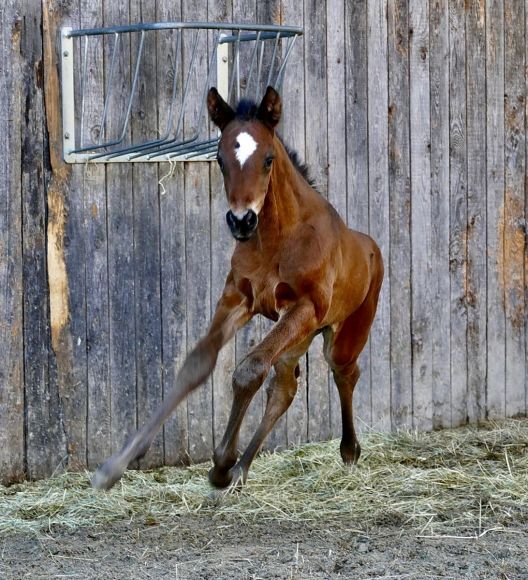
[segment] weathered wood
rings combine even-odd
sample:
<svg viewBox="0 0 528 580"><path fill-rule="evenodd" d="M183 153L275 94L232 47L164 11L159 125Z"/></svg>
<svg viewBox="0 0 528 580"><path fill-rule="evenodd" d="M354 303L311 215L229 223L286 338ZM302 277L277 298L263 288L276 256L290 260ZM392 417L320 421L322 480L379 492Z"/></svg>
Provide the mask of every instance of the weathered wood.
<svg viewBox="0 0 528 580"><path fill-rule="evenodd" d="M0 92L3 96L0 102L0 133L3 137L0 141L0 354L2 361L0 371L0 482L5 483L21 480L25 472L24 457L25 444L24 435L24 395L23 292L22 217L20 211L22 200L20 176L22 163L20 122L22 115L21 87L17 82L21 74L21 23L17 10L17 3L9 0L0 6ZM43 379L37 375L36 379L39 383ZM40 249L41 265L43 248ZM37 194L37 201L43 193ZM36 201L37 207L43 202Z"/></svg>
<svg viewBox="0 0 528 580"><path fill-rule="evenodd" d="M164 397L174 385L174 380L187 352L186 309L186 291L185 212L184 164L159 164L160 192L159 196L160 210L161 279L162 355L162 376ZM174 35L166 33L159 38L157 50L157 85L160 126L164 127L167 121L170 100L172 96L174 58L177 58ZM165 464L172 465L188 461L188 435L187 402L183 401L164 427ZM156 18L160 21L181 21L181 3L170 0L158 0ZM179 66L178 83L179 91L182 87L180 51L178 59Z"/></svg>
<svg viewBox="0 0 528 580"><path fill-rule="evenodd" d="M186 163L185 170L186 247L187 283L186 293L187 305L187 344L189 350L205 333L210 322L211 302L211 272L210 200L209 167L204 163ZM189 396L188 402L189 453L194 459L210 457L213 445L213 414L212 403L213 399L212 382L209 378L207 382ZM191 80L189 96L194 104L193 110L194 114L198 113L203 95L203 80L206 76L207 56L206 45L207 39L204 35L198 43L197 73ZM183 0L182 5L182 20L202 21L207 19L207 6L188 0ZM184 60L190 58L187 44L187 53L184 52ZM187 126L185 131L191 131L191 127Z"/></svg>
<svg viewBox="0 0 528 580"><path fill-rule="evenodd" d="M450 80L450 148L450 274L451 328L451 418L453 426L463 424L467 417L467 344L466 339L467 327L466 284L467 252L467 167L466 134L466 70L464 2L460 0L449 4Z"/></svg>
<svg viewBox="0 0 528 580"><path fill-rule="evenodd" d="M304 86L306 104L306 115L310 118L305 124L305 158L308 165L316 188L324 197L328 197L328 154L327 131L327 87L326 18L325 3L314 0L304 0L304 67L305 71ZM328 379L328 368L323 353L323 336L318 334L314 339L308 351L307 366L308 394L308 440L328 439L330 435L330 409ZM317 100L309 97L317 96Z"/></svg>
<svg viewBox="0 0 528 580"><path fill-rule="evenodd" d="M432 359L433 428L451 426L451 407L450 403L451 367L450 332L445 331L450 319L450 307L448 297L450 290L449 267L449 181L449 43L448 0L440 0L430 3L430 50L429 54L430 66L430 116L431 150L431 253L432 266L431 287L431 337Z"/></svg>
<svg viewBox="0 0 528 580"><path fill-rule="evenodd" d="M504 161L505 165L504 180L504 204L499 227L503 229L503 256L502 273L504 288L505 326L506 348L506 379L505 383L506 413L507 417L523 415L526 411L525 374L527 365L525 347L525 318L526 314L524 269L525 233L526 126L525 117L526 82L520 71L525 70L525 28L518 23L525 20L525 2L518 0L505 0L504 7L504 58L505 62L504 79Z"/></svg>
<svg viewBox="0 0 528 580"><path fill-rule="evenodd" d="M230 261L234 246L234 241L227 226L225 217L228 207L223 184L223 177L216 163L212 163L210 168L211 238L211 305L213 313L224 287L225 280L230 269ZM213 387L213 437L215 446L220 442L227 424L232 399L231 390L231 381L236 361L236 353L235 340L231 340L222 350L219 355L212 379ZM214 5L209 4L208 11L208 18L213 21L230 21L232 12L232 0L215 0Z"/></svg>
<svg viewBox="0 0 528 580"><path fill-rule="evenodd" d="M380 247L385 265L385 275L370 339L371 351L371 370L372 424L377 430L390 431L390 294L391 290L390 269L390 239L388 226L389 220L388 146L388 131L387 122L388 100L387 61L387 18L386 3L368 3L368 32L367 36L368 66L368 99L369 209L369 232Z"/></svg>
<svg viewBox="0 0 528 580"><path fill-rule="evenodd" d="M391 294L390 299L391 333L391 425L397 428L412 427L413 409L412 357L411 348L411 265L409 259L411 252L411 195L410 150L409 55L409 20L407 0L388 2L388 85L389 95L388 118L388 146L390 206L390 228L391 246L389 268Z"/></svg>
<svg viewBox="0 0 528 580"><path fill-rule="evenodd" d="M86 348L87 370L87 460L89 468L93 468L111 454L111 406L109 382L109 356L108 261L106 199L106 179L104 166L92 164L83 168L83 181L84 203L82 208L86 225L86 246L85 276L86 284ZM84 107L85 140L94 140L100 132L100 115L103 99L103 91L104 67L100 65L104 58L102 38L95 38L88 44L87 61L86 97ZM88 28L100 26L103 20L102 3L82 0L80 4L81 27Z"/></svg>
<svg viewBox="0 0 528 580"><path fill-rule="evenodd" d="M487 413L489 418L500 418L505 416L505 329L502 269L503 232L498 227L504 198L504 30L503 3L495 0L487 0L486 5L486 36L487 118L486 129L487 139L487 287Z"/></svg>
<svg viewBox="0 0 528 580"><path fill-rule="evenodd" d="M85 250L82 188L82 168L69 168L64 162L62 156L62 135L58 67L59 46L59 28L63 25L79 25L79 6L52 1L43 4L43 18L45 105L51 175L46 185L47 197L47 259L51 337L49 384L49 433L59 441L51 457L53 472L60 468L81 469L86 468L86 349L85 282L84 276L74 275L85 260Z"/></svg>
<svg viewBox="0 0 528 580"><path fill-rule="evenodd" d="M411 171L411 247L412 316L411 320L412 336L413 419L413 425L421 430L432 428L432 354L430 316L431 302L430 289L431 267L431 237L430 140L429 61L429 36L428 3L421 1L409 2L410 97Z"/></svg>
<svg viewBox="0 0 528 580"><path fill-rule="evenodd" d="M49 378L49 356L50 346L48 304L48 285L46 267L46 209L44 153L44 106L42 90L43 61L41 28L42 12L40 6L37 11L25 5L25 17L20 23L19 36L21 61L12 63L21 67L16 76L22 78L20 102L25 103L24 124L20 113L18 135L21 139L18 148L21 166L17 180L22 186L22 211L24 326L24 381L25 385L24 404L26 411L26 433L28 442L26 462L29 477L34 478L45 476L53 467L53 457L57 456L60 444L50 422L54 402L58 399L51 396L51 391L56 388L56 384L51 384Z"/></svg>
<svg viewBox="0 0 528 580"><path fill-rule="evenodd" d="M367 99L367 15L365 2L347 2L345 6L345 39L346 69L345 73L346 93L347 140L346 144L347 164L347 176L348 226L368 234L369 228L369 202L368 179L369 165L367 124L368 126ZM359 359L361 377L354 392L354 403L355 415L360 420L356 422L356 427L360 432L363 424L372 425L372 413L370 365L370 340Z"/></svg>
<svg viewBox="0 0 528 580"><path fill-rule="evenodd" d="M468 354L468 419L472 422L485 420L486 384L486 253L487 249L486 236L486 128L485 13L485 0L472 0L466 10L467 84L467 162L468 179L467 202L467 252L468 256L467 269L467 285L466 296L468 312L467 344Z"/></svg>
<svg viewBox="0 0 528 580"><path fill-rule="evenodd" d="M112 453L118 450L137 426L136 375L136 356L135 293L136 289L134 268L133 181L133 166L125 164L109 164L106 168L108 264L110 386ZM114 112L108 119L107 128L108 134L117 134L121 119L117 112L130 83L129 75L122 73L130 68L130 40L124 36L116 65L117 78L123 79L123 86L116 86L109 103L109 110ZM130 18L128 3L104 2L104 26L129 23ZM109 51L105 55L105 62L110 63L111 55Z"/></svg>
<svg viewBox="0 0 528 580"><path fill-rule="evenodd" d="M303 60L305 39L300 37L294 47L286 71L286 80L281 90L283 104L283 108L280 132L284 139L285 143L303 155L305 150L305 101L304 78L304 64ZM303 356L299 362L300 372L297 394L287 413L286 420L286 439L288 444L306 441L308 436L307 357ZM282 23L303 26L303 11L299 10L294 4L288 1L282 0L281 7ZM275 426L275 433L279 432L283 424ZM272 437L271 444L275 443Z"/></svg>
<svg viewBox="0 0 528 580"><path fill-rule="evenodd" d="M347 133L345 103L345 4L344 0L333 0L327 3L325 17L327 24L326 36L327 48L327 84L329 88L327 96L327 126L326 130L328 138L328 199L337 210L345 223L347 219L347 182L346 149ZM341 410L337 388L330 376L328 384L329 391L330 436L335 437L341 436Z"/></svg>
<svg viewBox="0 0 528 580"><path fill-rule="evenodd" d="M162 340L161 332L160 271L160 242L159 219L158 176L157 164L135 164L133 173L134 235L135 287L136 352L137 392L137 409L138 425L142 426L160 405L162 400L161 358ZM156 36L148 33L145 38L142 73L138 80L138 93L133 106L131 129L136 139L143 141L153 137L152 127L157 127ZM135 0L130 3L130 15L133 22L156 20L155 4ZM159 433L145 457L139 461L142 468L163 464L163 435ZM132 62L135 62L139 39L136 35L132 42Z"/></svg>

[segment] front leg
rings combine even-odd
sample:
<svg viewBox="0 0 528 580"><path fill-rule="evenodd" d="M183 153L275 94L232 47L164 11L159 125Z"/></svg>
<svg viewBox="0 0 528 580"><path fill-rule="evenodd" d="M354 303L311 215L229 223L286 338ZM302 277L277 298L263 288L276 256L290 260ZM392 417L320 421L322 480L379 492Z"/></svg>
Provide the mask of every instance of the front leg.
<svg viewBox="0 0 528 580"><path fill-rule="evenodd" d="M96 488L109 489L118 481L131 462L145 454L163 424L182 400L191 392L206 381L213 370L220 350L234 335L239 328L248 322L252 315L246 296L238 290L229 276L208 332L189 354L177 376L175 385L156 412L138 432L126 443L122 449L100 466L93 477L92 484Z"/></svg>
<svg viewBox="0 0 528 580"><path fill-rule="evenodd" d="M228 486L231 482L233 474L233 467L237 460L237 447L239 431L245 414L252 399L264 381L271 367L284 353L301 344L317 330L317 320L314 306L308 299L293 306L284 313L270 332L241 362L236 369L233 378L233 402L229 419L225 434L213 457L214 466L209 473L209 480L216 487L223 488Z"/></svg>

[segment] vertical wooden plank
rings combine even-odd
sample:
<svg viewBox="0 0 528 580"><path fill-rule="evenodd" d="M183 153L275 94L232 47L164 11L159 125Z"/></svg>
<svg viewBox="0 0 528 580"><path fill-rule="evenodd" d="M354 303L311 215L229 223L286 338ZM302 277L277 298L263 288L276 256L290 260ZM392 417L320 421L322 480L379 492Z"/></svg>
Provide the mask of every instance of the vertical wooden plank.
<svg viewBox="0 0 528 580"><path fill-rule="evenodd" d="M385 264L385 276L376 315L371 332L371 367L372 423L375 428L384 431L390 430L391 423L390 412L390 301L390 257L389 214L388 149L388 137L387 114L388 109L387 52L387 2L369 2L368 7L368 32L367 36L368 66L368 98L369 214L370 235L375 239L381 250Z"/></svg>
<svg viewBox="0 0 528 580"><path fill-rule="evenodd" d="M24 475L24 439L23 312L22 221L20 210L22 205L20 175L21 171L21 135L15 123L21 119L21 106L20 89L16 87L20 72L19 56L20 50L21 22L18 18L16 2L8 1L0 5L0 93L3 97L0 103L0 131L4 138L0 142L0 247L0 347L2 359L0 371L0 461L0 482L5 483L21 480Z"/></svg>
<svg viewBox="0 0 528 580"><path fill-rule="evenodd" d="M413 426L423 430L432 429L432 395L431 362L432 357L430 319L431 300L430 296L431 258L430 135L429 68L429 3L418 1L409 4L410 95L411 181L411 230L412 338L413 414Z"/></svg>
<svg viewBox="0 0 528 580"><path fill-rule="evenodd" d="M298 38L290 56L287 66L281 93L283 106L281 123L279 131L286 144L297 151L302 155L305 149L305 101L304 78L305 74L304 61L304 49L305 37ZM298 444L307 440L308 435L307 358L306 356L299 361L300 373L297 394L286 415L286 440L289 445ZM294 3L288 0L281 0L281 9L282 23L286 25L293 25L304 26L304 18L303 11ZM276 434L281 427L277 426Z"/></svg>
<svg viewBox="0 0 528 580"><path fill-rule="evenodd" d="M210 166L211 233L211 298L212 314L222 293L227 275L230 269L230 262L235 243L226 223L225 216L228 209L223 182L223 178L217 164L213 161ZM218 357L212 379L213 389L213 438L215 447L220 441L226 428L232 399L231 392L231 380L236 360L236 353L235 340L231 340L222 350ZM209 4L208 11L208 18L212 21L231 21L232 7L232 0L215 0L214 5Z"/></svg>
<svg viewBox="0 0 528 580"><path fill-rule="evenodd" d="M161 355L160 248L160 225L157 164L134 164L133 173L135 290L137 400L138 425L142 426L162 403ZM156 58L156 34L146 34L143 53L141 74L138 80L137 93L132 112L132 133L136 141L143 141L152 137L152 128L157 127ZM155 3L145 3L140 0L133 0L130 4L131 22L151 22L156 20ZM140 460L140 467L151 467L163 463L163 437L161 432L155 439L145 457ZM132 62L135 63L139 36L134 35L132 45Z"/></svg>
<svg viewBox="0 0 528 580"><path fill-rule="evenodd" d="M525 111L526 83L521 71L525 71L525 3L521 0L504 0L504 36L505 40L504 55L505 62L504 79L504 121L505 125L504 146L505 181L504 208L502 217L503 237L503 270L505 313L506 360L506 416L511 417L523 415L526 409L525 378L526 366L524 326L526 313L524 279L525 221L525 175L526 169L525 148L526 144L525 125Z"/></svg>
<svg viewBox="0 0 528 580"><path fill-rule="evenodd" d="M327 105L326 26L326 16L325 3L314 0L304 0L304 54L305 76L304 82L305 98L305 114L309 121L305 123L305 157L315 183L315 187L324 197L328 197L328 158ZM328 369L323 353L323 338L321 334L315 337L309 349L307 363L308 389L308 440L324 440L330 437L330 408L328 382Z"/></svg>
<svg viewBox="0 0 528 580"><path fill-rule="evenodd" d="M450 292L449 261L449 164L449 41L448 0L438 0L430 4L430 94L431 170L431 255L432 266L431 287L431 299L432 384L433 396L433 428L447 427L451 425L450 360L450 332L445 329L450 327L450 302L447 298Z"/></svg>
<svg viewBox="0 0 528 580"><path fill-rule="evenodd" d="M62 133L60 109L58 66L58 45L60 27L64 25L80 26L79 4L68 6L59 2L49 1L43 5L45 104L51 174L45 186L47 197L47 256L51 341L49 381L49 431L60 443L52 458L52 471L65 467L74 470L86 468L87 379L86 340L85 242L85 229L82 175L83 169L79 167L67 167L62 158Z"/></svg>
<svg viewBox="0 0 528 580"><path fill-rule="evenodd" d="M22 81L23 93L20 102L25 104L25 112L17 117L18 135L22 138L19 173L15 179L21 181L22 189L23 296L24 300L23 334L24 348L24 368L27 457L25 459L29 477L35 478L47 476L53 470L53 458L64 453L57 434L50 423L56 398L57 385L49 380L49 355L50 351L48 289L46 258L46 219L45 172L43 154L44 143L43 120L44 116L42 86L37 84L37 74L42 75L42 37L40 31L42 16L42 9L32 10L26 4L19 32L21 64L13 60L12 64L21 68L15 73ZM55 396L50 395L55 389Z"/></svg>
<svg viewBox="0 0 528 580"><path fill-rule="evenodd" d="M107 164L106 169L108 264L109 311L109 336L111 423L112 452L118 450L137 426L136 377L136 334L134 308L136 302L135 293L136 289L134 267L134 207L132 185L133 168L131 164ZM123 107L123 99L130 89L130 78L127 72L130 68L130 44L128 36L122 36L121 47L116 65L116 77L120 84L115 87L109 105L107 132L111 135L117 134L121 121L119 112ZM105 1L104 6L104 26L129 23L130 18L128 3L118 3ZM105 52L106 69L108 70L111 56L109 52Z"/></svg>
<svg viewBox="0 0 528 580"><path fill-rule="evenodd" d="M505 327L502 270L502 230L498 227L504 198L504 24L503 3L496 0L486 0L486 66L487 88L486 96L487 106L487 243L488 250L487 261L487 413L490 419L505 417Z"/></svg>
<svg viewBox="0 0 528 580"><path fill-rule="evenodd" d="M472 0L467 6L466 16L467 46L467 160L468 181L467 202L468 207L467 244L468 261L467 268L467 288L466 293L468 312L468 330L467 337L468 359L468 417L470 422L477 422L485 419L486 407L486 245L486 118L485 5L484 0Z"/></svg>
<svg viewBox="0 0 528 580"><path fill-rule="evenodd" d="M452 425L456 426L465 423L467 419L467 344L466 340L467 326L466 284L467 248L467 165L466 142L466 41L464 11L465 7L463 0L453 0L449 5L450 43L450 245L451 353L451 409Z"/></svg>
<svg viewBox="0 0 528 580"><path fill-rule="evenodd" d="M346 88L346 101L347 137L346 144L347 166L347 176L348 226L368 234L369 228L369 198L368 179L369 163L368 154L367 69L367 11L365 2L347 2L345 6ZM372 426L372 411L370 365L370 340L360 357L359 365L361 372L361 377L355 390L354 399L355 414L357 418L356 427L360 432L363 425Z"/></svg>
<svg viewBox="0 0 528 580"><path fill-rule="evenodd" d="M255 396L249 407L240 431L240 440L239 447L241 450L245 448L251 439L261 419L265 398L264 385ZM237 364L244 358L254 345L261 341L261 321L260 317L256 317L236 334L236 360ZM247 1L237 0L233 0L232 7L232 21L243 23L255 23L257 16L256 0ZM242 60L248 56L246 52L246 56L241 56ZM243 64L241 70L246 68ZM232 104L235 104L234 99Z"/></svg>
<svg viewBox="0 0 528 580"><path fill-rule="evenodd" d="M391 367L391 423L394 428L412 428L413 406L411 335L411 270L410 266L411 246L410 138L409 67L409 20L407 0L388 2L388 81L389 85L388 136L390 211L390 267Z"/></svg>
<svg viewBox="0 0 528 580"><path fill-rule="evenodd" d="M185 215L184 164L178 163L169 165L165 163L159 165L160 189L159 199L160 207L161 279L162 355L162 375L164 397L173 388L176 375L184 360L187 351L186 332L186 296ZM175 34L163 33L158 37L157 88L159 104L159 116L160 128L166 125L172 94L174 61L178 58L178 87L181 92L181 70L182 54L176 55ZM164 426L164 439L165 463L171 465L181 463L188 460L187 400L184 400ZM158 21L181 21L181 3L170 0L158 0L156 17Z"/></svg>
<svg viewBox="0 0 528 580"><path fill-rule="evenodd" d="M528 307L528 245L525 241L524 256L524 297L525 311ZM525 2L525 42L526 46L525 59L525 67L528 62L528 7ZM528 236L528 188L525 181L525 198L524 205L525 215L524 220L525 232L525 236ZM528 75L524 74L526 83L524 100L525 108L525 124L528 124ZM524 331L525 347L525 360L528 361L528 316L525 315ZM528 363L525 366L525 381L526 415L528 415ZM528 173L528 141L526 144L526 170Z"/></svg>
<svg viewBox="0 0 528 580"><path fill-rule="evenodd" d="M345 0L332 0L327 2L325 18L327 25L327 79L328 91L327 100L328 172L328 199L337 210L342 218L346 223L347 217L347 190L346 142L347 132L346 124L345 67ZM338 392L330 374L328 383L329 389L330 434L333 438L341 435L341 413Z"/></svg>
<svg viewBox="0 0 528 580"><path fill-rule="evenodd" d="M209 167L207 163L199 162L190 162L185 167L186 246L187 286L186 294L187 304L187 345L189 349L194 347L197 341L204 335L210 321L211 301L211 279L210 196ZM188 402L189 453L192 460L201 460L210 457L213 445L212 428L213 420L212 397L212 383L210 378L206 383L189 396ZM207 49L207 35L202 34L198 43L196 59L196 73L192 78L188 97L194 104L193 112L196 113L200 107L208 58ZM207 21L207 6L184 0L182 4L182 16L184 21ZM184 62L189 62L190 57L189 50L191 37L184 41ZM186 130L191 129L187 123Z"/></svg>
<svg viewBox="0 0 528 580"><path fill-rule="evenodd" d="M84 211L86 222L86 257L85 268L86 290L86 340L87 362L87 460L89 468L93 468L111 454L111 406L109 382L109 360L108 263L105 170L104 166L94 164L83 167ZM104 67L100 65L104 58L102 37L96 38L90 40L88 52L84 125L86 134L85 138L89 142L97 138L101 128L99 127L103 101ZM102 26L102 1L94 2L82 0L80 4L81 12L81 28L87 28Z"/></svg>

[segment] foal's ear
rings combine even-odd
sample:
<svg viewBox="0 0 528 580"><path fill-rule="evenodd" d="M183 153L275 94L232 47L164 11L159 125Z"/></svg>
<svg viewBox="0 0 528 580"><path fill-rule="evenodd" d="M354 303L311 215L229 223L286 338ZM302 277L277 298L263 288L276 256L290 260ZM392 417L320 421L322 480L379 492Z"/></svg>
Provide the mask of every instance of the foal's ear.
<svg viewBox="0 0 528 580"><path fill-rule="evenodd" d="M207 102L209 115L214 124L222 131L223 131L227 124L234 119L235 113L231 107L226 103L220 95L215 87L213 87L208 91Z"/></svg>
<svg viewBox="0 0 528 580"><path fill-rule="evenodd" d="M257 118L267 125L270 129L274 129L280 120L282 106L280 97L277 91L273 87L268 86L257 113Z"/></svg>

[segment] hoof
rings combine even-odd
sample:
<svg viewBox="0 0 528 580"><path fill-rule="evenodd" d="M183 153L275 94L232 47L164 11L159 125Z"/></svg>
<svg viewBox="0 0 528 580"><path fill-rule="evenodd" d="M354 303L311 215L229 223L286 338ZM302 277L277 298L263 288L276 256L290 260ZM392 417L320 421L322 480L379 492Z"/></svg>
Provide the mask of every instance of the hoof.
<svg viewBox="0 0 528 580"><path fill-rule="evenodd" d="M126 467L126 466L122 468L115 460L110 459L99 467L96 471L91 481L92 485L95 489L108 490L112 488L122 476Z"/></svg>
<svg viewBox="0 0 528 580"><path fill-rule="evenodd" d="M236 490L241 488L245 483L247 478L247 474L241 466L236 466L226 471L213 468L210 470L208 475L210 483L215 487L221 489L229 488L229 490Z"/></svg>
<svg viewBox="0 0 528 580"><path fill-rule="evenodd" d="M342 445L340 447L340 452L343 462L347 466L355 466L359 459L361 452L360 444L356 443L356 444L350 447Z"/></svg>
<svg viewBox="0 0 528 580"><path fill-rule="evenodd" d="M232 480L231 469L219 469L214 467L209 470L208 474L208 478L211 485L219 489L224 489L230 486Z"/></svg>
<svg viewBox="0 0 528 580"><path fill-rule="evenodd" d="M231 482L229 487L229 491L240 491L245 484L247 479L247 473L241 466L237 465L230 471L231 475Z"/></svg>

